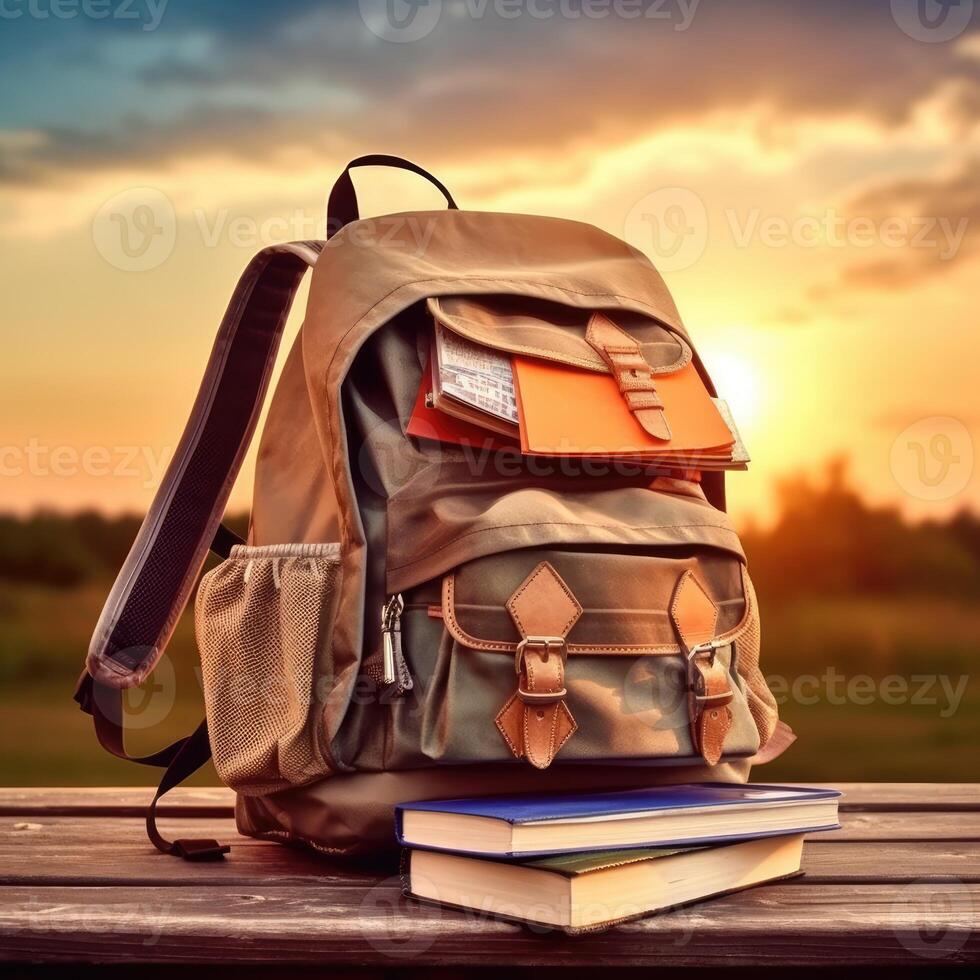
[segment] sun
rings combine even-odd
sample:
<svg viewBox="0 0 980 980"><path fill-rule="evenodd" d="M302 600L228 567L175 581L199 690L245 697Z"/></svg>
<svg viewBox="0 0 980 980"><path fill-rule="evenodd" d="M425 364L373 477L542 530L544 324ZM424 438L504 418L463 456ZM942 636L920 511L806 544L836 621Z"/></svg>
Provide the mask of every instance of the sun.
<svg viewBox="0 0 980 980"><path fill-rule="evenodd" d="M705 364L714 383L719 396L728 402L736 423L742 433L754 427L763 397L758 366L743 353L723 350L712 350L709 356L705 357Z"/></svg>

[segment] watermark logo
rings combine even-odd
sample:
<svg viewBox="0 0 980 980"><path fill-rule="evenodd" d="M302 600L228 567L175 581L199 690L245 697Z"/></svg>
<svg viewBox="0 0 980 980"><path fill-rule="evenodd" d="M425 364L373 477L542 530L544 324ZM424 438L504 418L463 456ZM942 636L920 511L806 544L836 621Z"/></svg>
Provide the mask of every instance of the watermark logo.
<svg viewBox="0 0 980 980"><path fill-rule="evenodd" d="M403 898L400 877L392 876L380 881L367 890L361 902L357 919L365 939L370 946L383 955L400 960L412 959L424 955L437 939L441 929L442 909L438 906L427 907L422 915L414 908L410 917L406 912L410 907L407 899ZM427 887L423 891L434 892L435 888ZM416 889L423 884L415 880Z"/></svg>
<svg viewBox="0 0 980 980"><path fill-rule="evenodd" d="M971 21L973 12L973 0L891 0L890 6L893 19L897 25L906 35L914 40L930 43L947 42L961 35Z"/></svg>
<svg viewBox="0 0 980 980"><path fill-rule="evenodd" d="M361 18L368 30L382 40L398 43L404 43L422 40L430 34L438 22L442 12L442 0L358 0Z"/></svg>
<svg viewBox="0 0 980 980"><path fill-rule="evenodd" d="M96 213L92 228L93 241L98 252L113 267L126 272L143 272L157 268L169 258L175 246L177 225L175 211L171 201L161 190L150 187L136 187L124 191L107 200Z"/></svg>
<svg viewBox="0 0 980 980"><path fill-rule="evenodd" d="M401 43L422 40L432 32L444 11L456 20L482 21L492 17L504 22L527 18L537 21L568 20L598 21L613 18L630 21L639 20L665 22L676 32L686 31L693 22L700 0L445 0L394 0L359 0L361 19L370 32L383 40Z"/></svg>
<svg viewBox="0 0 980 980"><path fill-rule="evenodd" d="M149 730L165 723L175 706L177 697L177 676L173 661L164 653L154 666L152 674L139 686L122 691L122 700L126 728L132 730ZM115 657L125 665L133 669L144 663L153 655L149 647L135 647L115 652ZM107 699L101 707L104 714L112 717L115 712L115 700L118 696L118 692L95 685L93 695L97 701Z"/></svg>
<svg viewBox="0 0 980 980"><path fill-rule="evenodd" d="M687 726L689 718L686 671L678 659L655 656L644 656L636 659L627 672L624 681L622 707L624 713L641 722L652 730L677 730Z"/></svg>
<svg viewBox="0 0 980 980"><path fill-rule="evenodd" d="M969 891L960 880L954 878L939 882L923 879L905 886L898 894L893 902L892 917L899 924L895 929L895 935L903 947L922 959L939 960L953 957L965 946L971 935L973 925L976 921L976 911Z"/></svg>
<svg viewBox="0 0 980 980"><path fill-rule="evenodd" d="M894 479L904 492L914 498L925 501L937 501L949 499L962 491L967 485L972 475L974 458L973 440L968 429L960 420L950 417L937 416L922 419L905 428L895 440L891 448L890 465Z"/></svg>
<svg viewBox="0 0 980 980"><path fill-rule="evenodd" d="M926 674L914 674L907 676L891 674L876 678L866 674L844 675L831 665L819 675L805 674L789 677L779 674L767 674L764 679L777 705L781 707L789 703L806 707L826 704L836 707L847 705L863 707L881 704L891 707L910 706L935 708L939 717L945 719L953 717L960 708L970 680L970 675Z"/></svg>
<svg viewBox="0 0 980 980"><path fill-rule="evenodd" d="M892 249L925 249L934 251L941 262L956 258L969 226L969 217L960 217L920 215L908 216L891 215L880 219L864 215L846 215L833 208L827 208L824 212L798 215L792 218L776 214L766 214L754 207L742 215L733 209L726 209L725 218L732 242L737 248L746 248L756 242L764 247L775 249L790 247L809 249L821 247L839 249L869 249L877 247Z"/></svg>
<svg viewBox="0 0 980 980"><path fill-rule="evenodd" d="M767 212L757 206L744 211L728 206L720 211L715 237L738 249L757 247L772 249L930 250L940 262L953 261L959 254L970 226L969 215L883 215L849 214L831 206L821 211L791 215ZM693 266L705 252L709 237L709 220L705 204L698 194L688 187L665 187L646 195L630 208L624 223L624 237L634 246L647 253L661 271L679 271Z"/></svg>
<svg viewBox="0 0 980 980"><path fill-rule="evenodd" d="M143 488L147 489L158 486L172 453L172 447L166 447L159 452L149 445L92 445L80 447L65 444L50 446L33 437L23 445L0 445L0 479L14 479L24 477L64 479L73 479L81 476L122 480L138 480Z"/></svg>
<svg viewBox="0 0 980 980"><path fill-rule="evenodd" d="M168 902L158 892L148 900L139 902L79 904L73 907L71 917L71 931L80 937L86 937L94 944L104 942L107 934L126 935L127 946L138 944L146 948L154 947L166 931L175 927L178 921L177 914ZM59 933L59 919L65 908L63 902L52 896L50 888L43 888L23 899L9 901L5 906L5 933L24 936L36 933L31 943L53 942Z"/></svg>
<svg viewBox="0 0 980 980"><path fill-rule="evenodd" d="M649 255L661 272L674 272L690 268L701 258L707 245L709 225L707 211L703 201L692 189L681 187L665 187L649 193L634 204L627 215L624 226L624 238L632 245Z"/></svg>
<svg viewBox="0 0 980 980"><path fill-rule="evenodd" d="M64 21L82 19L97 21L110 20L115 22L137 24L142 32L153 32L160 26L169 0L0 0L0 20L18 20L25 17L32 20L42 21L55 20Z"/></svg>

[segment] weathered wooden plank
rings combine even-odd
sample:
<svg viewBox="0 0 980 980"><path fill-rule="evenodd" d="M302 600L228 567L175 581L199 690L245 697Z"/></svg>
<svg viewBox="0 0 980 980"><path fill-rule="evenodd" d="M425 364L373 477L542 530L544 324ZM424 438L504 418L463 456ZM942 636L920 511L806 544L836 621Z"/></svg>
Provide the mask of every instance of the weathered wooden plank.
<svg viewBox="0 0 980 980"><path fill-rule="evenodd" d="M841 802L841 809L846 811L865 810L906 810L927 812L932 811L965 811L980 810L980 783L815 783L796 784L839 789L845 795Z"/></svg>
<svg viewBox="0 0 980 980"><path fill-rule="evenodd" d="M805 844L803 866L809 883L839 883L887 882L903 884L952 878L964 883L980 883L980 843L918 841L905 843L847 842L822 841L816 837Z"/></svg>
<svg viewBox="0 0 980 980"><path fill-rule="evenodd" d="M80 787L58 788L0 788L0 816L13 816L34 814L96 816L139 816L152 797L153 788L92 788ZM842 812L886 810L933 812L980 811L980 783L933 784L927 783L808 783L799 785L823 786L840 789L845 795L841 803ZM179 787L165 796L160 806L161 812L187 816L227 816L233 812L234 794L225 787Z"/></svg>
<svg viewBox="0 0 980 980"><path fill-rule="evenodd" d="M384 965L590 965L818 965L909 963L942 965L980 960L980 934L977 930L980 886L949 884L884 885L777 885L761 887L572 940L472 914L421 906L400 897L396 879L390 878L377 886L354 889L327 884L313 887L155 889L131 887L87 888L7 888L0 909L0 958L49 960L254 963L275 964L306 962Z"/></svg>
<svg viewBox="0 0 980 980"><path fill-rule="evenodd" d="M238 835L232 818L168 819L159 822L160 830L171 839L181 836L211 837L232 845L232 851L221 862L189 863L157 852L147 838L142 820L106 817L97 822L68 817L4 818L0 818L0 884L77 885L131 884L188 887L217 884L305 883L316 884L326 881L339 885L373 883L379 875L354 864L331 862L322 855Z"/></svg>
<svg viewBox="0 0 980 980"><path fill-rule="evenodd" d="M142 816L153 797L156 788L121 787L13 788L0 787L0 816L64 815L91 816ZM224 787L177 787L166 795L158 806L158 813L192 817L218 817L234 815L234 792Z"/></svg>
<svg viewBox="0 0 980 980"><path fill-rule="evenodd" d="M840 815L841 829L812 835L813 840L864 841L908 841L921 840L980 841L980 814L956 814L887 812L844 813ZM5 836L13 831L38 830L52 831L56 828L65 844L76 840L97 845L108 837L110 832L114 835L125 829L124 840L134 835L137 843L146 841L142 814L134 817L102 817L99 821L100 830L73 816L47 815L0 817L0 848ZM166 816L158 822L166 835L186 835L192 831L199 837L223 837L231 835L241 844L257 844L262 842L238 835L233 817L208 817L188 819Z"/></svg>
<svg viewBox="0 0 980 980"><path fill-rule="evenodd" d="M848 841L886 841L947 840L980 841L980 811L954 812L885 811L873 810L869 811L841 811L840 816L841 829L814 835L814 839Z"/></svg>
<svg viewBox="0 0 980 980"><path fill-rule="evenodd" d="M123 884L170 885L225 884L324 883L363 885L379 877L363 865L330 861L319 855L239 836L230 818L161 821L163 832L169 836L192 835L216 838L232 845L232 852L223 862L189 864L158 854L147 841L141 820L107 817L97 823L66 817L30 819L0 817L0 884L79 885ZM805 867L811 881L865 882L882 881L900 882L954 876L966 881L980 881L980 843L959 841L848 841L814 834L807 846Z"/></svg>

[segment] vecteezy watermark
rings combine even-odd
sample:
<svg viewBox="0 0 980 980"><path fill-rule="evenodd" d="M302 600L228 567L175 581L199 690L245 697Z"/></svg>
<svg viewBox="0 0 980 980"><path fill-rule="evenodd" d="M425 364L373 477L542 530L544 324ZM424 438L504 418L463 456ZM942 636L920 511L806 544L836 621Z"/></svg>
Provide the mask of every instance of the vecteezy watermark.
<svg viewBox="0 0 980 980"><path fill-rule="evenodd" d="M138 687L128 688L122 692L122 703L126 729L149 730L163 724L170 715L176 705L178 680L174 664L168 654L164 653L154 665L152 674ZM134 647L115 651L113 659L130 670L152 661L153 652L150 647ZM116 711L115 699L119 696L117 691L101 685L95 685L92 690L95 700L106 699L101 711L112 718Z"/></svg>
<svg viewBox="0 0 980 980"><path fill-rule="evenodd" d="M537 484L548 479L598 479L612 477L635 480L638 484L649 488L656 481L668 481L670 491L700 496L700 491L696 484L680 478L678 471L624 456L608 458L604 447L558 441L553 446L554 456L523 455L518 445L493 438L448 448L440 440L440 433L423 417L413 418L412 439L401 438L401 423L397 420L374 421L359 437L356 465L360 477L376 492L386 494L386 481L399 487L402 493L410 483L413 495L418 496L435 488L446 475L459 470L471 478L519 480ZM392 439L392 432L400 434Z"/></svg>
<svg viewBox="0 0 980 980"><path fill-rule="evenodd" d="M175 209L169 198L159 189L143 186L124 190L103 203L94 217L92 228L93 241L98 252L109 264L122 271L135 272L149 271L162 265L170 256L176 243L177 225Z"/></svg>
<svg viewBox="0 0 980 980"><path fill-rule="evenodd" d="M890 0L891 15L896 24L906 35L914 40L930 43L949 41L961 35L971 22L973 12L974 0Z"/></svg>
<svg viewBox="0 0 980 980"><path fill-rule="evenodd" d="M848 705L863 707L880 704L890 707L914 706L935 708L940 719L948 719L958 711L970 681L969 675L917 674L906 676L893 674L878 678L865 674L848 676L830 666L820 674L801 674L791 678L778 674L766 674L765 681L777 705L781 707L788 703L809 708L822 703L837 707ZM664 731L680 730L689 725L688 680L683 666L676 657L650 655L638 657L628 668L623 681L621 707L622 713L651 730Z"/></svg>
<svg viewBox="0 0 980 980"><path fill-rule="evenodd" d="M969 225L969 220L965 215L955 220L947 216L888 216L880 219L861 215L845 215L833 208L826 209L821 213L799 215L792 218L780 215L764 214L760 208L754 208L742 215L734 209L725 209L726 220L734 246L744 248L756 242L767 248L846 248L869 249L877 246L894 249L908 248L934 250L941 261L953 260L959 250Z"/></svg>
<svg viewBox="0 0 980 980"><path fill-rule="evenodd" d="M108 20L137 25L141 31L148 32L155 31L160 25L167 7L169 0L0 0L0 20L18 20L24 18L41 21L86 19L95 21Z"/></svg>
<svg viewBox="0 0 980 980"><path fill-rule="evenodd" d="M402 883L399 876L391 876L380 881L367 890L360 904L357 920L365 940L372 948L384 955L402 960L411 959L423 955L438 938L441 931L442 908L436 904L426 908L423 913L413 908L411 916L401 914L410 901L402 896ZM433 891L418 881L419 890Z"/></svg>
<svg viewBox="0 0 980 980"><path fill-rule="evenodd" d="M665 187L649 193L635 203L628 213L624 225L624 238L628 243L650 255L661 272L681 271L694 265L702 256L707 245L709 228L707 209L702 199L691 189L683 187Z"/></svg>
<svg viewBox="0 0 980 980"><path fill-rule="evenodd" d="M130 480L139 480L143 489L158 486L172 452L169 447L157 452L153 447L118 445L113 446L95 445L80 447L65 444L50 446L33 437L25 445L0 445L0 478L34 477L63 479L81 476Z"/></svg>
<svg viewBox="0 0 980 980"><path fill-rule="evenodd" d="M611 19L657 21L670 24L674 31L685 31L691 26L700 0L359 0L361 19L370 32L381 39L398 43L420 41L432 33L444 13L456 20L467 19L479 22L492 16L506 22L524 17L540 21L563 20L598 20Z"/></svg>
<svg viewBox="0 0 980 980"><path fill-rule="evenodd" d="M967 943L976 927L977 910L969 889L960 879L948 878L944 880L920 879L901 888L892 902L889 919L895 923L894 933L903 947L918 957L933 961L953 958Z"/></svg>
<svg viewBox="0 0 980 980"><path fill-rule="evenodd" d="M258 216L222 208L214 212L198 207L190 211L186 227L204 248L230 247L254 250L285 241L324 240L328 248L343 244L361 248L397 249L418 258L425 253L436 229L437 218L414 214L396 214L365 218L343 227L328 218L323 210L310 211L298 208L286 213ZM123 271L145 272L161 266L173 252L177 237L177 213L172 201L162 190L150 187L135 187L118 193L101 205L93 220L92 235L96 249L109 264Z"/></svg>
<svg viewBox="0 0 980 980"><path fill-rule="evenodd" d="M844 213L835 208L792 216L766 212L759 207L744 211L734 208L724 208L719 232L736 248L747 248L754 245L772 249L869 249L873 248L927 250L934 251L940 261L951 261L958 253L969 228L969 218L943 215L900 215L876 216ZM629 209L624 222L624 239L648 254L661 271L672 272L690 268L702 257L709 243L709 215L703 199L689 187L671 186L656 190L644 196Z"/></svg>
<svg viewBox="0 0 980 980"><path fill-rule="evenodd" d="M839 672L833 667L829 667L821 674L802 674L792 678L776 674L767 674L765 680L778 706L782 706L789 702L803 706L812 706L822 703L837 707L848 705L864 707L878 703L893 707L909 705L914 706L936 707L939 718L948 719L958 711L970 679L969 675L961 675L955 678L944 674L914 674L907 676L892 674L877 678L864 674L848 676Z"/></svg>
<svg viewBox="0 0 980 980"><path fill-rule="evenodd" d="M104 902L79 903L71 905L71 929L73 933L89 937L93 946L110 934L125 936L127 946L139 944L146 948L155 946L165 931L176 923L176 912L163 897L165 890L158 890L152 900L138 901L128 899L114 903L108 897ZM66 908L63 896L54 897L49 889L42 888L23 899L11 900L5 904L5 932L15 935L37 934L31 941L37 945L46 938L55 941L54 937L64 928L59 918Z"/></svg>
<svg viewBox="0 0 980 980"><path fill-rule="evenodd" d="M664 657L651 655L638 657L629 667L624 680L622 696L622 712L652 730L678 730L688 726L690 719L688 701L688 680L685 666L678 657Z"/></svg>
<svg viewBox="0 0 980 980"><path fill-rule="evenodd" d="M347 227L342 236L337 236L342 226L327 219L322 212L314 213L298 208L285 215L272 215L261 219L245 214L234 214L228 209L221 209L211 216L203 209L193 210L193 222L205 247L216 247L223 242L242 248L257 248L287 240L326 239L326 248L344 244L365 248L396 248L418 257L425 253L435 230L436 220L413 214L384 215L361 219Z"/></svg>
<svg viewBox="0 0 980 980"><path fill-rule="evenodd" d="M424 39L433 31L440 19L442 12L443 0L358 0L361 19L368 30L377 37L383 40L398 43L408 43Z"/></svg>
<svg viewBox="0 0 980 980"><path fill-rule="evenodd" d="M410 876L412 893L427 898L424 909L417 907L414 899L402 896L403 879L393 876L383 879L369 889L361 902L357 919L361 933L367 943L382 955L403 960L411 960L424 955L445 931L443 906L435 904L443 900L451 904L451 897L429 876L416 869L422 858L412 862ZM471 907L455 907L451 913L454 923L464 922L473 925L506 918L524 921L527 932L541 934L552 933L567 913L564 902L533 898L531 894L512 899L503 894L491 902L488 898ZM583 903L577 911L587 920L594 917L598 921L632 919L649 911L627 896L612 896L608 900ZM655 915L667 917L664 928L657 930L657 942L664 946L670 936L673 946L687 946L695 936L691 922L676 923L669 914L682 906L658 909Z"/></svg>
<svg viewBox="0 0 980 980"><path fill-rule="evenodd" d="M945 415L921 419L906 428L893 441L890 456L890 466L893 477L901 489L911 497L925 501L937 501L949 499L962 491L967 485L972 475L974 462L973 440L969 430L960 420Z"/></svg>

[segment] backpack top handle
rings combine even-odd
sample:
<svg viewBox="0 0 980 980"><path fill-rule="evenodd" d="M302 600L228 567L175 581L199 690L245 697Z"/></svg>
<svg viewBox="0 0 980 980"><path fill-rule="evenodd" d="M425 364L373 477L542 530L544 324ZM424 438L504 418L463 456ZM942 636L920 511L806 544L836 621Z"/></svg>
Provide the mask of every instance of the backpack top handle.
<svg viewBox="0 0 980 980"><path fill-rule="evenodd" d="M360 218L356 194L350 172L351 168L363 166L384 166L408 171L423 177L435 186L444 195L449 209L459 209L448 189L434 176L423 168L403 158L385 154L368 154L351 160L337 179L329 195L327 209L327 238L331 237L348 224Z"/></svg>

